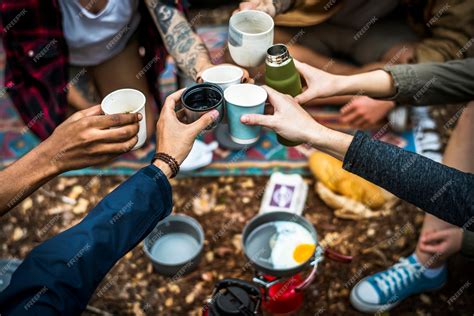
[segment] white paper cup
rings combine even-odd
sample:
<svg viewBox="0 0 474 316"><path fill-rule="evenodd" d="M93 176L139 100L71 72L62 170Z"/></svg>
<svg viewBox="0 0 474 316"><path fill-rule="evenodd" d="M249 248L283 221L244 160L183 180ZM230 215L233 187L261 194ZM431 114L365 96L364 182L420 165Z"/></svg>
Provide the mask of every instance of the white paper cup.
<svg viewBox="0 0 474 316"><path fill-rule="evenodd" d="M241 83L242 78L244 73L242 69L238 67L230 65L219 65L207 69L202 73L201 77L204 82L212 83L216 84L221 87L223 91L229 86Z"/></svg>
<svg viewBox="0 0 474 316"><path fill-rule="evenodd" d="M134 150L140 148L145 142L147 137L146 126L146 114L145 110L146 98L144 94L138 90L127 88L125 89L120 89L112 92L103 99L101 105L102 110L106 115L126 113L139 113L142 115L142 119L139 123L138 140L137 144L131 149Z"/></svg>
<svg viewBox="0 0 474 316"><path fill-rule="evenodd" d="M264 61L266 57L266 53L268 48L273 45L274 29L274 22L271 16L263 12L255 10L247 10L236 13L230 18L229 23L228 45L230 54L235 63L243 67L255 67L261 65Z"/></svg>

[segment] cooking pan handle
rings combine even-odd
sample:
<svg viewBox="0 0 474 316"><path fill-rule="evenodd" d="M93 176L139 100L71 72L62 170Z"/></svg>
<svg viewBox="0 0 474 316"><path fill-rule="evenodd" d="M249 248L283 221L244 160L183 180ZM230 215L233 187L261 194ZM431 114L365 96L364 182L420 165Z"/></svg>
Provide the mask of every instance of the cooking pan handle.
<svg viewBox="0 0 474 316"><path fill-rule="evenodd" d="M317 269L319 262L323 261L325 257L337 261L347 263L351 262L353 258L352 256L343 255L329 248L324 248L318 244L315 254L315 259L311 264L313 265L313 269L305 280L299 285L295 287L295 291L299 291L303 290L309 286L313 282L316 275Z"/></svg>
<svg viewBox="0 0 474 316"><path fill-rule="evenodd" d="M348 263L352 262L353 258L352 256L349 256L341 254L330 248L326 247L327 248L324 248L324 256L335 261L343 262L344 263Z"/></svg>
<svg viewBox="0 0 474 316"><path fill-rule="evenodd" d="M324 259L324 250L321 246L317 246L315 254L315 260L310 264L314 266L313 267L310 273L305 280L302 281L299 285L295 287L295 291L301 291L308 287L314 280L315 278L319 262L323 261Z"/></svg>

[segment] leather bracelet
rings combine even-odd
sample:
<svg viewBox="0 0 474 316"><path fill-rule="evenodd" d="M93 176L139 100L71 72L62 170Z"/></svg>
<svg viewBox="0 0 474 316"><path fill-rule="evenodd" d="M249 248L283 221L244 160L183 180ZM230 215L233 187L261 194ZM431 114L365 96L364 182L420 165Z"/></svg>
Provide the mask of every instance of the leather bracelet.
<svg viewBox="0 0 474 316"><path fill-rule="evenodd" d="M174 178L177 174L179 171L179 165L178 165L176 160L172 157L171 156L164 153L159 153L155 154L152 160L152 163L156 160L158 159L166 163L170 168L172 172L172 174L170 178Z"/></svg>
<svg viewBox="0 0 474 316"><path fill-rule="evenodd" d="M165 153L159 152L154 155L151 161L151 163L153 163L158 159L166 163L170 168L172 172L172 174L170 178L174 178L178 173L180 169L179 165L176 159L173 157Z"/></svg>
<svg viewBox="0 0 474 316"><path fill-rule="evenodd" d="M175 159L171 156L167 154L163 153L157 153L155 156L156 158L161 160L168 164L172 170L173 174L173 178L179 171L179 165Z"/></svg>

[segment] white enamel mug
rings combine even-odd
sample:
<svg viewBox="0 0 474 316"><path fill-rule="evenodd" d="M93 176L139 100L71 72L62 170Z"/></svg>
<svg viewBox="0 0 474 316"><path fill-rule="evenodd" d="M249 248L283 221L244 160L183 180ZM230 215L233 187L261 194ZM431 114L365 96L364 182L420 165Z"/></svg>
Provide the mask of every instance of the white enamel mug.
<svg viewBox="0 0 474 316"><path fill-rule="evenodd" d="M236 13L230 18L229 23L228 45L231 56L235 63L243 67L255 67L263 64L266 57L266 52L269 47L273 45L274 29L274 22L271 16L263 12L255 10L247 10Z"/></svg>

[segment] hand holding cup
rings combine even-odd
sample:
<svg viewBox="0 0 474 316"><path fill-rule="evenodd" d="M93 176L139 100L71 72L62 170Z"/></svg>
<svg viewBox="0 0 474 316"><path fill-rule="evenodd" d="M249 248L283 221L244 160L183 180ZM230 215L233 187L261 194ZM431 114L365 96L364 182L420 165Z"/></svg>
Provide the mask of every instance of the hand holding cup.
<svg viewBox="0 0 474 316"><path fill-rule="evenodd" d="M51 154L51 163L58 167L58 172L62 172L91 166L108 162L119 155L129 151L134 147L138 140L137 134L139 129L139 122L144 119L141 114L135 113L123 114L103 115L100 104L91 108L77 112L71 116L56 128L53 133L48 139L44 141L43 146L48 146L47 152Z"/></svg>
<svg viewBox="0 0 474 316"><path fill-rule="evenodd" d="M157 123L157 152L165 153L171 156L177 160L178 164L181 164L187 156L191 150L195 139L198 135L218 118L219 114L218 110L212 110L203 115L195 121L189 124L182 123L178 118L175 109L185 89L181 89L167 97L161 111L160 117Z"/></svg>
<svg viewBox="0 0 474 316"><path fill-rule="evenodd" d="M312 136L321 135L328 129L315 121L291 96L282 94L267 86L262 86L268 92L268 101L274 109L273 115L251 114L246 114L241 117L241 122L246 125L267 127L273 130L279 135L291 141L305 143L310 142Z"/></svg>

